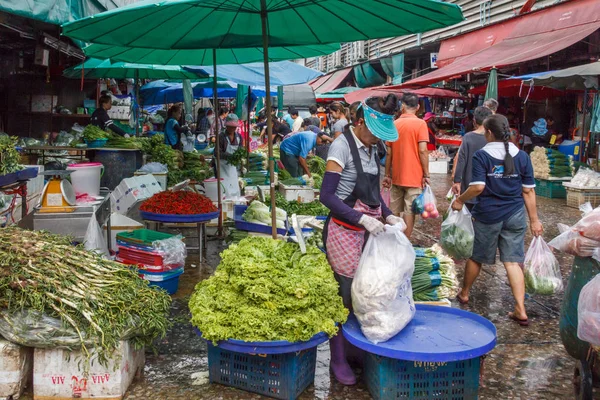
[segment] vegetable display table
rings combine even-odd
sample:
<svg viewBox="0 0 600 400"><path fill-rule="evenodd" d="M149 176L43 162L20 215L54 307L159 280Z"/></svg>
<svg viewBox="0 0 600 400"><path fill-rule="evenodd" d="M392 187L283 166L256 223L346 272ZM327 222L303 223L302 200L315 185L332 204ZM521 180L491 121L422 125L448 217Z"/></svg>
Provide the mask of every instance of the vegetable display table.
<svg viewBox="0 0 600 400"><path fill-rule="evenodd" d="M25 218L27 214L27 182L31 179L36 177L38 173L38 168L27 168L10 174L0 175L0 193L19 195L21 197L22 205L21 214L22 212L22 218ZM9 207L9 210L12 215L12 207Z"/></svg>
<svg viewBox="0 0 600 400"><path fill-rule="evenodd" d="M201 264L206 258L206 224L219 216L219 211L203 214L190 215L168 214L159 214L148 212L140 211L140 215L145 222L151 222L156 223L156 230L160 230L160 224L165 223L183 223L196 224L198 239L198 248L186 247L191 250L198 250L199 254L199 263Z"/></svg>
<svg viewBox="0 0 600 400"><path fill-rule="evenodd" d="M316 364L317 346L329 339L325 333L319 333L306 342L291 343L286 341L258 342L247 342L235 340L220 341L216 347L208 341L208 358L210 382L238 388L278 399L294 400L309 386L314 382Z"/></svg>
<svg viewBox="0 0 600 400"><path fill-rule="evenodd" d="M365 374L367 386L374 399L418 398L455 399L476 399L479 383L480 358L493 349L496 343L496 328L490 321L478 315L458 309L417 304L414 318L399 334L386 342L374 344L367 340L361 331L357 320L352 314L343 328L344 335L350 343L367 352L365 364Z"/></svg>

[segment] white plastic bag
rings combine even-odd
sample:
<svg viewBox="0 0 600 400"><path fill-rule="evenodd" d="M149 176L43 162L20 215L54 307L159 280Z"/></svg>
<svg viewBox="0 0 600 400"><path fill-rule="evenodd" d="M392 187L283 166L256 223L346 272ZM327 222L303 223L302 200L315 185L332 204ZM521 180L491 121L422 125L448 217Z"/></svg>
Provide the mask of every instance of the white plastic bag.
<svg viewBox="0 0 600 400"><path fill-rule="evenodd" d="M106 258L110 257L107 244L105 240L103 232L99 224L94 216L92 216L88 225L84 239L84 248L89 251L94 251L102 256Z"/></svg>
<svg viewBox="0 0 600 400"><path fill-rule="evenodd" d="M578 303L578 328L577 332L578 338L595 346L600 346L600 273L583 287L580 293Z"/></svg>
<svg viewBox="0 0 600 400"><path fill-rule="evenodd" d="M576 256L585 257L592 257L596 258L595 254L600 246L600 242L584 237L576 230L564 224L559 223L557 226L560 234L548 243L549 246L562 252Z"/></svg>
<svg viewBox="0 0 600 400"><path fill-rule="evenodd" d="M549 247L541 236L534 237L525 257L525 267L524 269L526 286L528 293L532 293L546 295L551 295L556 293L563 289L562 277L558 262Z"/></svg>
<svg viewBox="0 0 600 400"><path fill-rule="evenodd" d="M413 318L415 311L415 307L412 295L411 279L414 271L415 252L411 244L402 231L403 227L398 225L394 226L386 226L386 231L376 236L370 235L365 247L351 289L353 310L361 326L361 330L367 339L374 343L387 341L403 329Z"/></svg>
<svg viewBox="0 0 600 400"><path fill-rule="evenodd" d="M474 240L474 231L471 214L464 204L461 211L451 210L452 204L450 206L450 212L448 216L443 222L441 228L441 232L440 243L442 247L452 258L459 259L467 259L472 256Z"/></svg>

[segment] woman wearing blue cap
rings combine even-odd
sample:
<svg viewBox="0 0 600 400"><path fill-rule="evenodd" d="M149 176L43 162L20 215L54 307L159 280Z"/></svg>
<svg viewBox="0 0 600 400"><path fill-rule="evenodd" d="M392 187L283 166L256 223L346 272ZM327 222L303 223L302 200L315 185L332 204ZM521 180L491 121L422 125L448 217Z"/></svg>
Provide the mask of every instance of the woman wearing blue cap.
<svg viewBox="0 0 600 400"><path fill-rule="evenodd" d="M380 141L397 141L398 133L393 122L393 116L398 104L397 97L390 93L386 98L372 97L360 103L352 125L334 141L329 150L326 171L320 193L321 202L331 211L326 222L323 237L329 263L334 271L345 307L352 311L351 289L352 281L360 260L363 247L369 234L377 235L384 230L384 221L391 225L403 223L402 219L393 215L380 197L380 162L376 145ZM356 384L356 378L346 359L345 341L341 332L330 340L331 358L331 369L336 379L342 384L351 385Z"/></svg>

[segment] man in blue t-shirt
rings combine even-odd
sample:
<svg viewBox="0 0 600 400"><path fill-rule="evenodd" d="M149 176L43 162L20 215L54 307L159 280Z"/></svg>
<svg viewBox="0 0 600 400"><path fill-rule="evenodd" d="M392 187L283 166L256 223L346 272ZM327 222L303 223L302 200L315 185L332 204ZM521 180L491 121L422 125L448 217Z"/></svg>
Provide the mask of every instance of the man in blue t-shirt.
<svg viewBox="0 0 600 400"><path fill-rule="evenodd" d="M306 162L308 155L318 144L322 144L323 142L332 140L317 127L311 126L309 131L293 133L286 137L282 142L280 146L280 158L286 170L290 173L292 177L298 177L304 174L311 176L310 171Z"/></svg>

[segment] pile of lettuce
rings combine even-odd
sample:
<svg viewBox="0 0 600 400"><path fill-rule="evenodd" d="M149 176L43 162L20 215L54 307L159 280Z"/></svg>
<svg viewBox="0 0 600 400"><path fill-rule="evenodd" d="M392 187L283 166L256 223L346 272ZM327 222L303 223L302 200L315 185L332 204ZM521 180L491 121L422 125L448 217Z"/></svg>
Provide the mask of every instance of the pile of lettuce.
<svg viewBox="0 0 600 400"><path fill-rule="evenodd" d="M338 285L324 254L315 247L307 246L307 254L302 254L297 244L261 237L249 237L221 253L222 260L213 276L197 285L189 303L192 316L191 322L202 332L203 338L214 342L230 339L249 341L270 341L285 340L291 342L306 341L321 331L333 337L338 330L337 324L345 323L348 314L338 293Z"/></svg>

